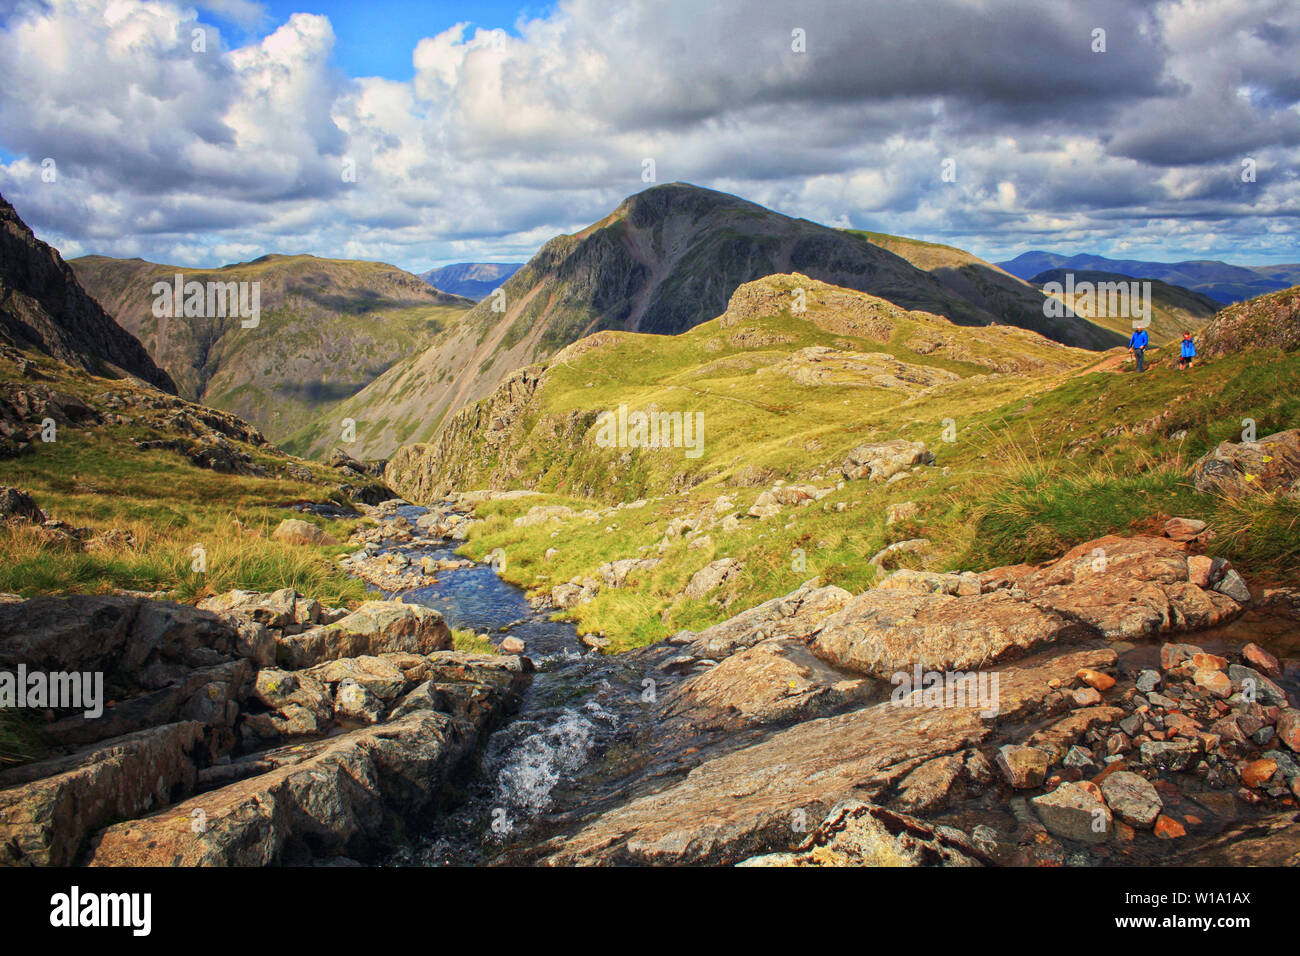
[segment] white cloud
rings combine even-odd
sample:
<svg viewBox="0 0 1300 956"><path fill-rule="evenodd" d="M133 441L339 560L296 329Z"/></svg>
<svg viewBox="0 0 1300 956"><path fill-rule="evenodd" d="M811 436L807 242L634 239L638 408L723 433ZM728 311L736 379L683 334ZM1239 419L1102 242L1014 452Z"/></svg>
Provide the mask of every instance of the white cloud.
<svg viewBox="0 0 1300 956"><path fill-rule="evenodd" d="M335 35L327 17L298 13L260 40L236 47L204 14L243 26L264 22L265 8L248 0L218 0L195 8L166 0L51 0L23 5L0 29L0 145L17 159L0 167L0 188L37 230L64 248L203 265L271 251L378 257L414 268L461 258L525 258L551 235L585 226L641 187L642 159L654 158L659 181L684 180L732 191L795 216L962 243L989 256L1059 244L1167 258L1205 248L1206 236L1242 256L1300 257L1291 225L1299 213L1300 73L1295 64L1300 9L1285 0L1201 0L1135 5L1119 0L1042 5L1034 0L812 3L793 13L779 0L702 4L686 0L639 0L612 9L598 0L567 0L545 17L522 21L513 36L460 24L432 37L394 38L412 49L413 81L345 77L332 63ZM1241 155L1258 159L1258 181L1248 187L1236 176ZM1108 30L1108 53L1090 52L1091 29ZM958 182L942 183L939 164L949 156L957 162ZM41 182L41 158L58 161L58 182ZM789 46L795 27L806 31L807 52ZM203 30L206 51L194 51L194 30Z"/></svg>

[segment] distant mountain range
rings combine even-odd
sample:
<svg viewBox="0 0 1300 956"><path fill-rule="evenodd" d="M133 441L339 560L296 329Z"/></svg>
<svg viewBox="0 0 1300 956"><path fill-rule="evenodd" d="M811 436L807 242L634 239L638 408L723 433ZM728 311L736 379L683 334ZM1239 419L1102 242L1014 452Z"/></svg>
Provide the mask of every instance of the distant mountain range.
<svg viewBox="0 0 1300 956"><path fill-rule="evenodd" d="M522 267L524 263L457 263L425 272L419 276L439 290L480 301L501 285Z"/></svg>
<svg viewBox="0 0 1300 956"><path fill-rule="evenodd" d="M1091 254L1064 255L1045 251L1031 251L996 264L1011 274L1027 280L1049 270L1085 270L1112 273L1138 278L1155 279L1206 295L1222 304L1229 304L1300 284L1300 264L1257 266L1238 266L1216 260L1191 260L1168 263L1137 260L1115 260Z"/></svg>

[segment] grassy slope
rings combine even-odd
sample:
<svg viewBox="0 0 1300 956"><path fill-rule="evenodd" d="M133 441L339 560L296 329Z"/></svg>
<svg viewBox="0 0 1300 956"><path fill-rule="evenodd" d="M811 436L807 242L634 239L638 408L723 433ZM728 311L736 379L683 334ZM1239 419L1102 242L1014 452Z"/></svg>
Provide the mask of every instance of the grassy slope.
<svg viewBox="0 0 1300 956"><path fill-rule="evenodd" d="M708 349L719 332L716 321L676 337L621 336L552 370L540 397L545 416L617 405L705 411L706 453L690 463L678 451L596 450L589 439L579 447L537 448L531 474L513 484L536 486L546 497L486 504L464 551L477 558L498 547L507 550L509 579L543 589L616 559L652 554L666 559L632 588L607 592L568 613L584 631L605 632L621 648L648 642L684 627L695 629L792 589L813 576L857 592L875 578L866 559L891 541L923 536L935 542L932 552L912 565L940 569L970 569L1044 559L1100 534L1153 529L1153 521L1176 514L1201 516L1218 531L1210 550L1230 558L1256 577L1296 581L1300 555L1300 502L1276 497L1234 502L1194 492L1185 476L1193 460L1221 440L1237 438L1243 417L1255 418L1261 435L1300 422L1300 356L1265 353L1219 360L1182 374L1161 363L1145 376L1086 371L1096 360L1084 355L1073 369L1035 376L969 377L959 385L900 403L895 396L853 386L802 386L781 376L755 372L773 356L833 336L785 313L764 321L764 328L794 337L774 350ZM816 479L858 442L893 437L927 441L939 463L891 486L855 480L818 503L763 521L746 519L735 533L711 532L712 546L691 550L682 538L661 555L655 549L670 518L697 515L725 492L743 513L772 479ZM590 507L662 492L683 468L706 480L690 489L594 519L516 529L509 520L540 502ZM723 555L740 559L746 567L724 606L677 597L695 570ZM886 527L887 507L907 500L921 506L917 518ZM959 428L955 443L940 436L947 417ZM884 348L917 362L894 337ZM573 496L574 488L608 488L596 497Z"/></svg>
<svg viewBox="0 0 1300 956"><path fill-rule="evenodd" d="M299 500L322 500L328 493L325 485L284 479L225 475L199 468L172 451L135 449L135 439L160 437L159 433L126 415L126 423L61 429L55 443L36 443L29 453L0 461L0 485L12 485L32 495L47 514L82 529L130 531L136 540L86 552L44 544L35 530L22 526L0 526L0 591L25 595L64 592L107 592L117 589L163 591L182 601L234 588L265 590L292 587L331 606L361 600L364 588L337 568L333 558L347 550L341 546L323 548L285 545L268 537L283 517L306 517L342 540L351 533L353 522L330 522L289 511L284 505ZM30 359L49 380L40 382L96 406L105 390L124 394L138 389L129 383L99 379L41 357ZM273 472L287 461L272 449L235 444ZM201 575L190 570L196 543L206 550L208 571ZM11 363L0 356L0 379L22 381ZM323 483L339 481L328 468L308 465Z"/></svg>

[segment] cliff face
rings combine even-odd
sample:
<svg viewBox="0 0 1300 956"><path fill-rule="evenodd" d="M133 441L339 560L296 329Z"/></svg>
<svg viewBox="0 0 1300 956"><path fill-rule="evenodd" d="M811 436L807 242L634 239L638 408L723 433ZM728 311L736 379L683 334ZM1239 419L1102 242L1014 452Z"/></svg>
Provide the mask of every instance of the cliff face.
<svg viewBox="0 0 1300 956"><path fill-rule="evenodd" d="M1030 328L1064 344L1097 349L1122 344L1120 337L1081 318L1045 319L1042 291L999 272L1008 289L975 288L974 282L949 283L863 236L784 215L731 195L680 183L654 187L627 199L612 214L574 235L554 238L503 285L504 304L489 297L473 308L459 326L419 355L395 367L330 414L372 423L366 455L386 456L402 442L430 440L443 422L464 406L487 396L517 368L546 360L577 339L606 329L676 335L721 315L738 286L765 276L795 272L848 289L869 293L905 310L922 310L967 326L1009 325Z"/></svg>
<svg viewBox="0 0 1300 956"><path fill-rule="evenodd" d="M37 238L17 214L13 206L0 195L0 340L20 348L32 348L86 371L114 377L125 372L170 393L177 392L171 377L155 364L142 344L119 324L82 288L70 266L64 262L58 252Z"/></svg>

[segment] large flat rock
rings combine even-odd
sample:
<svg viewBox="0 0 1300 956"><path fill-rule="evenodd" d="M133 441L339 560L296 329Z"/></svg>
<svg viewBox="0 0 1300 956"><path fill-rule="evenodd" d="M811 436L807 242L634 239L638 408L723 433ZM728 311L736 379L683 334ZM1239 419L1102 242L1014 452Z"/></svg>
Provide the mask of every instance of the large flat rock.
<svg viewBox="0 0 1300 956"><path fill-rule="evenodd" d="M1082 667L1103 668L1115 662L1114 651L1103 648L1068 651L1060 649L1031 657L1000 673L1000 716L994 721L982 719L974 708L902 707L888 701L835 716L807 721L774 734L764 741L703 762L682 778L580 823L574 831L548 841L543 862L554 865L640 863L649 864L731 864L758 854L794 850L808 833L791 825L794 820L816 821L842 800L857 799L875 803L916 767L937 757L995 743L1000 723L1021 721L1045 707L1065 706L1048 686L1049 679L1068 680Z"/></svg>

